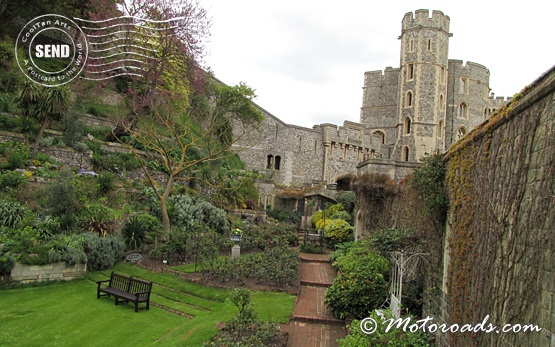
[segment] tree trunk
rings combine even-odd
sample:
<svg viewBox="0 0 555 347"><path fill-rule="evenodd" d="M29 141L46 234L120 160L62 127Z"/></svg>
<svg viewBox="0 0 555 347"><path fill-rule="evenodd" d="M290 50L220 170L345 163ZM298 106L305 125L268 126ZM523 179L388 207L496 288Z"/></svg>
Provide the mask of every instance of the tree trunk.
<svg viewBox="0 0 555 347"><path fill-rule="evenodd" d="M170 225L170 220L167 207L167 199L163 195L160 199L161 210L163 226L164 230L164 237L166 241L170 239L171 226Z"/></svg>
<svg viewBox="0 0 555 347"><path fill-rule="evenodd" d="M169 197L173 184L173 176L170 174L163 194L159 197L161 208L162 219L164 230L166 240L169 240L171 231L170 218L168 212L167 205L167 201ZM153 184L153 188L156 189L154 186Z"/></svg>
<svg viewBox="0 0 555 347"><path fill-rule="evenodd" d="M33 146L32 152L31 152L33 156L37 153L39 144L43 133L45 129L47 124L48 118L45 117L45 118L37 135L37 137Z"/></svg>

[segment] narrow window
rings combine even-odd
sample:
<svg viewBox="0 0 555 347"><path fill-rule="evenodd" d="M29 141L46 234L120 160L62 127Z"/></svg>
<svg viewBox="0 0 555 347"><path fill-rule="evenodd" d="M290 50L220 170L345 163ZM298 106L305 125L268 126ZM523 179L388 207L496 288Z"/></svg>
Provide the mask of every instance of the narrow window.
<svg viewBox="0 0 555 347"><path fill-rule="evenodd" d="M444 125L443 120L440 120L438 126L437 137L439 138L443 138L443 127Z"/></svg>
<svg viewBox="0 0 555 347"><path fill-rule="evenodd" d="M273 167L273 163L274 163L273 157L272 155L268 155L267 158L267 167L265 168L270 169L274 168Z"/></svg>
<svg viewBox="0 0 555 347"><path fill-rule="evenodd" d="M430 51L431 49L431 39L428 39L428 43L427 50Z"/></svg>
<svg viewBox="0 0 555 347"><path fill-rule="evenodd" d="M469 93L468 92L468 80L465 78L461 78L460 91L460 93L465 94Z"/></svg>
<svg viewBox="0 0 555 347"><path fill-rule="evenodd" d="M414 64L410 63L412 64L408 64L408 68L407 77L408 80L412 80L414 77Z"/></svg>
<svg viewBox="0 0 555 347"><path fill-rule="evenodd" d="M443 94L440 94L439 101L439 108L440 110L444 110L445 108L444 102L444 98Z"/></svg>
<svg viewBox="0 0 555 347"><path fill-rule="evenodd" d="M412 39L411 38L410 43L409 51L412 52L414 51L414 40Z"/></svg>
<svg viewBox="0 0 555 347"><path fill-rule="evenodd" d="M407 117L405 118L404 127L404 133L406 134L410 134L411 132L411 121L409 117Z"/></svg>
<svg viewBox="0 0 555 347"><path fill-rule="evenodd" d="M488 109L486 108L485 107L483 116L484 120L487 119L487 113Z"/></svg>
<svg viewBox="0 0 555 347"><path fill-rule="evenodd" d="M441 83L445 83L445 68L443 67L441 67L440 76Z"/></svg>
<svg viewBox="0 0 555 347"><path fill-rule="evenodd" d="M275 164L274 168L277 170L280 170L281 161L281 157L279 155L275 157Z"/></svg>
<svg viewBox="0 0 555 347"><path fill-rule="evenodd" d="M403 161L408 162L409 160L410 151L408 147L406 145L403 149Z"/></svg>
<svg viewBox="0 0 555 347"><path fill-rule="evenodd" d="M461 103L459 106L459 117L463 118L467 118L468 114L467 105L465 103Z"/></svg>
<svg viewBox="0 0 555 347"><path fill-rule="evenodd" d="M406 101L405 106L408 107L412 106L413 102L413 96L411 91L408 91L406 95Z"/></svg>
<svg viewBox="0 0 555 347"><path fill-rule="evenodd" d="M463 127L462 127L458 129L457 134L457 139L460 139L466 135L466 129Z"/></svg>

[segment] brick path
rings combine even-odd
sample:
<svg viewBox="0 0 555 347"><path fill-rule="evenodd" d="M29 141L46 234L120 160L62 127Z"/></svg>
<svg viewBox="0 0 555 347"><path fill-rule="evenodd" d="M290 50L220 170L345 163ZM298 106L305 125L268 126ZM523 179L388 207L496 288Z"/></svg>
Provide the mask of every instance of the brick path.
<svg viewBox="0 0 555 347"><path fill-rule="evenodd" d="M327 287L332 283L335 276L335 272L330 264L328 255L309 254L301 253L299 257L301 261L300 274L301 287L293 313L293 315L288 325L282 325L282 330L289 333L289 337L287 347L334 347L338 346L337 339L345 337L346 333L343 321L334 318L329 310L324 304L325 292Z"/></svg>

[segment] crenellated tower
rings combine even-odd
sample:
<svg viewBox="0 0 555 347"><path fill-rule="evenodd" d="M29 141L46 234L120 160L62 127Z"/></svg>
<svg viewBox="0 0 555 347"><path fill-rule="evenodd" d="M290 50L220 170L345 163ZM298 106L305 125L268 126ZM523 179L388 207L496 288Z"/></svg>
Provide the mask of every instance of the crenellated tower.
<svg viewBox="0 0 555 347"><path fill-rule="evenodd" d="M449 39L452 35L449 31L450 18L439 11L432 11L431 17L428 10L418 10L413 13L406 13L402 21L401 48L398 101L397 106L397 142L393 150L392 159L399 161L417 161L424 156L438 150L443 150L443 145L446 111L448 67L448 47Z"/></svg>

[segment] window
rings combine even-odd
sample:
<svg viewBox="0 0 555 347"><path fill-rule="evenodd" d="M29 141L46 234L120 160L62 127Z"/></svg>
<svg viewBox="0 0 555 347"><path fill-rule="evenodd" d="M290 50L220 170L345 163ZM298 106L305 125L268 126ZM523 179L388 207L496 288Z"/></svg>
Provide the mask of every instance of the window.
<svg viewBox="0 0 555 347"><path fill-rule="evenodd" d="M445 108L444 102L444 98L443 94L440 94L439 101L439 108L440 110L444 110Z"/></svg>
<svg viewBox="0 0 555 347"><path fill-rule="evenodd" d="M410 41L409 52L413 52L414 50L414 41L412 38Z"/></svg>
<svg viewBox="0 0 555 347"><path fill-rule="evenodd" d="M430 51L431 49L431 41L433 40L429 39L428 40L427 50Z"/></svg>
<svg viewBox="0 0 555 347"><path fill-rule="evenodd" d="M468 112L467 105L465 103L461 103L459 106L459 117L463 118L467 118L468 116Z"/></svg>
<svg viewBox="0 0 555 347"><path fill-rule="evenodd" d="M274 166L275 170L280 170L281 161L281 157L279 155L275 157L275 164Z"/></svg>
<svg viewBox="0 0 555 347"><path fill-rule="evenodd" d="M414 77L414 64L410 63L412 64L408 64L407 75L407 80L412 80Z"/></svg>
<svg viewBox="0 0 555 347"><path fill-rule="evenodd" d="M466 135L466 129L463 127L462 127L458 129L457 134L457 139L460 139Z"/></svg>
<svg viewBox="0 0 555 347"><path fill-rule="evenodd" d="M406 95L405 106L406 107L411 107L413 103L413 95L411 91L408 91Z"/></svg>
<svg viewBox="0 0 555 347"><path fill-rule="evenodd" d="M444 125L443 120L440 120L438 126L437 137L439 138L443 138L443 129Z"/></svg>
<svg viewBox="0 0 555 347"><path fill-rule="evenodd" d="M468 92L468 79L466 78L461 78L460 91L461 94L467 94Z"/></svg>
<svg viewBox="0 0 555 347"><path fill-rule="evenodd" d="M274 164L274 160L272 155L268 155L267 158L267 164L266 168L268 169L272 169Z"/></svg>
<svg viewBox="0 0 555 347"><path fill-rule="evenodd" d="M487 119L488 115L488 110L486 107L484 110L483 118L484 120Z"/></svg>
<svg viewBox="0 0 555 347"><path fill-rule="evenodd" d="M440 74L440 81L441 83L445 83L446 79L445 68L443 67L441 67Z"/></svg>
<svg viewBox="0 0 555 347"><path fill-rule="evenodd" d="M411 132L411 119L408 117L406 117L404 123L404 133L406 134L410 134Z"/></svg>
<svg viewBox="0 0 555 347"><path fill-rule="evenodd" d="M405 146L403 149L403 161L408 162L409 160L410 151L408 147L409 146Z"/></svg>
<svg viewBox="0 0 555 347"><path fill-rule="evenodd" d="M381 144L385 144L385 135L384 133L380 131L375 131L377 132L372 133L376 136L380 139L381 140L379 140Z"/></svg>

